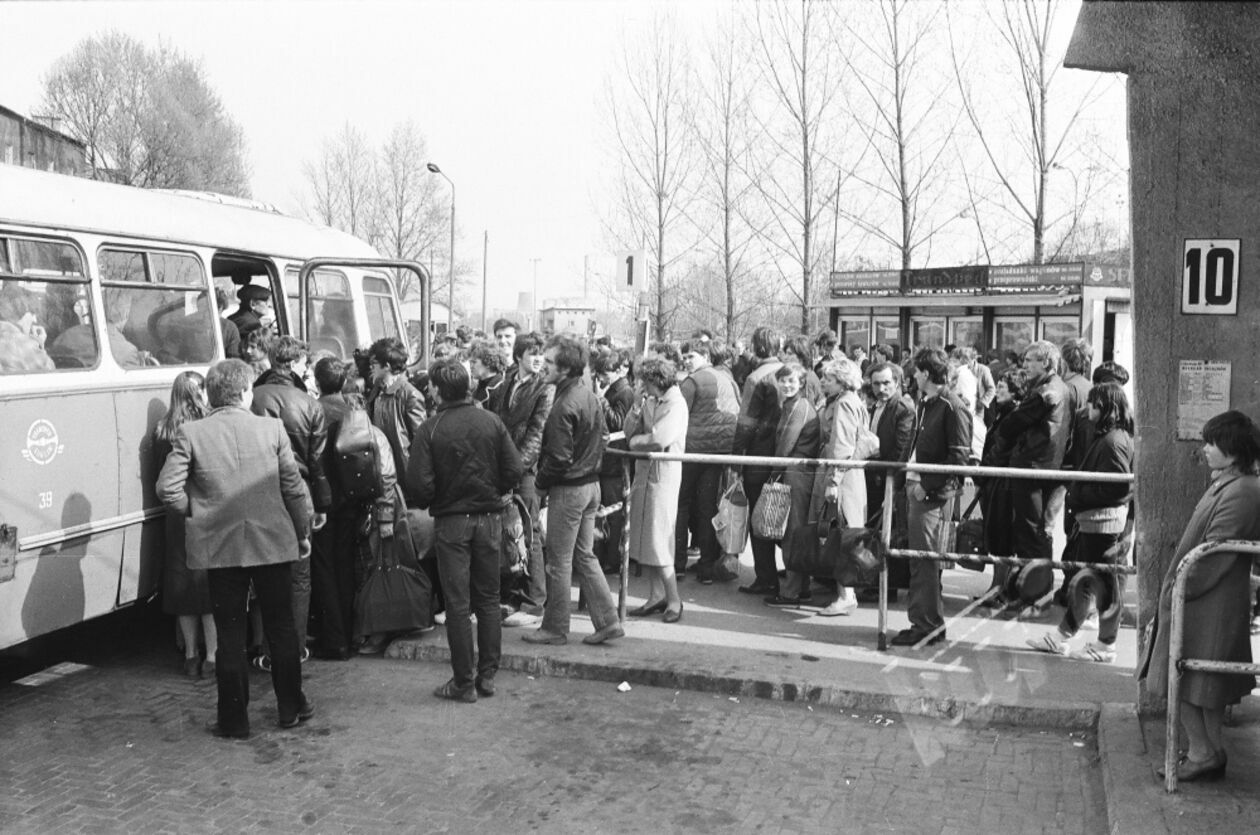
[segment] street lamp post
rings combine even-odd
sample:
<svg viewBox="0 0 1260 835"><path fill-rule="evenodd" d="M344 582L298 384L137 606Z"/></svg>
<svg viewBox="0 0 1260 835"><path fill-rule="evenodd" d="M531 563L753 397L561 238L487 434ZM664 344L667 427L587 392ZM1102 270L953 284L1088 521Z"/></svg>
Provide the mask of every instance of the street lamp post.
<svg viewBox="0 0 1260 835"><path fill-rule="evenodd" d="M448 318L447 325L448 333L453 332L453 303L455 259L455 216L456 208L454 183L440 168L436 163L426 163L427 170L440 176L447 181L451 189L450 253L450 260L448 280Z"/></svg>

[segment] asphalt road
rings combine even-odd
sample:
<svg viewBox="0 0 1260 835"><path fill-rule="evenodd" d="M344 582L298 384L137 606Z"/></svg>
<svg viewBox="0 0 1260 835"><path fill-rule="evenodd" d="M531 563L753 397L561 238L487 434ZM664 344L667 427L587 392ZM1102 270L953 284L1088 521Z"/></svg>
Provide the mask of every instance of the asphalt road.
<svg viewBox="0 0 1260 835"><path fill-rule="evenodd" d="M1106 813L1093 736L1046 729L965 726L897 716L858 715L799 705L636 686L626 693L607 683L501 674L498 695L471 705L440 702L430 694L450 673L438 664L370 659L306 664L306 688L317 704L317 717L296 731L276 729L274 701L266 677L254 678L251 740L223 742L204 730L213 717L214 683L180 676L171 625L149 611L84 626L0 662L0 832L665 832L884 832L943 833L1106 832Z"/></svg>

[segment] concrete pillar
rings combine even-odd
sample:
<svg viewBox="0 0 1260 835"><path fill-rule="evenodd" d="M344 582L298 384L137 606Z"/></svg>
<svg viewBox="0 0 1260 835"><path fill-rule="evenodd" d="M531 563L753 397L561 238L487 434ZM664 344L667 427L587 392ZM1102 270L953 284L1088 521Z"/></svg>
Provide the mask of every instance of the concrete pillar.
<svg viewBox="0 0 1260 835"><path fill-rule="evenodd" d="M1180 360L1227 360L1233 362L1229 406L1260 420L1260 354L1256 350L1260 321L1260 30L1260 5L1244 3L1087 2L1083 3L1064 65L1072 68L1127 73L1133 252L1133 319L1137 390L1137 556L1139 572L1139 623L1144 626L1156 609L1161 582L1190 514L1209 481L1196 441L1178 440L1178 368ZM1187 238L1241 239L1238 314L1234 316L1187 315L1180 312L1185 242ZM1163 708L1164 694L1141 692L1138 704L1147 710Z"/></svg>

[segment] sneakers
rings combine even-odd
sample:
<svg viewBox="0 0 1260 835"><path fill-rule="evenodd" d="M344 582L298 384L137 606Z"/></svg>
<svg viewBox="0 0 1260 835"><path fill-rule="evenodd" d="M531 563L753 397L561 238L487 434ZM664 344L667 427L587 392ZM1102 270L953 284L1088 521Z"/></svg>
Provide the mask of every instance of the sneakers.
<svg viewBox="0 0 1260 835"><path fill-rule="evenodd" d="M826 607L819 610L818 615L829 617L838 616L846 616L850 614L858 608L858 604L856 599L847 599L842 595Z"/></svg>
<svg viewBox="0 0 1260 835"><path fill-rule="evenodd" d="M523 611L515 611L503 618L503 626L509 627L535 626L542 620L540 616L529 614Z"/></svg>
<svg viewBox="0 0 1260 835"><path fill-rule="evenodd" d="M434 690L434 694L436 697L452 701L458 701L466 703L476 703L478 696L475 686L466 688L462 690L456 687L453 678Z"/></svg>
<svg viewBox="0 0 1260 835"><path fill-rule="evenodd" d="M1099 617L1097 612L1091 612L1080 626L1080 630L1098 631L1099 627Z"/></svg>
<svg viewBox="0 0 1260 835"><path fill-rule="evenodd" d="M1068 644L1056 630L1052 632L1045 632L1040 637L1026 640L1026 644L1033 649L1038 651L1056 655L1065 656L1069 654L1070 648Z"/></svg>
<svg viewBox="0 0 1260 835"><path fill-rule="evenodd" d="M1070 654L1070 658L1100 663L1113 663L1116 659L1117 653L1113 645L1105 644L1098 642L1091 642L1079 650Z"/></svg>

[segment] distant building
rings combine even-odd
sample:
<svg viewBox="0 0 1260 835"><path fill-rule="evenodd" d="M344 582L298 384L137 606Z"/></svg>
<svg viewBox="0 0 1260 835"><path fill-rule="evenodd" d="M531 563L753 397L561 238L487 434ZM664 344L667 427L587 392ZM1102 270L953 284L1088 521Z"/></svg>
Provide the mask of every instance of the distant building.
<svg viewBox="0 0 1260 835"><path fill-rule="evenodd" d="M0 162L69 175L84 176L89 171L86 159L86 144L7 108L0 106Z"/></svg>
<svg viewBox="0 0 1260 835"><path fill-rule="evenodd" d="M591 335L591 328L595 323L595 307L586 303L585 300L571 301L553 301L551 305L540 308L539 317L542 332L547 335L562 334L566 333L584 335Z"/></svg>

